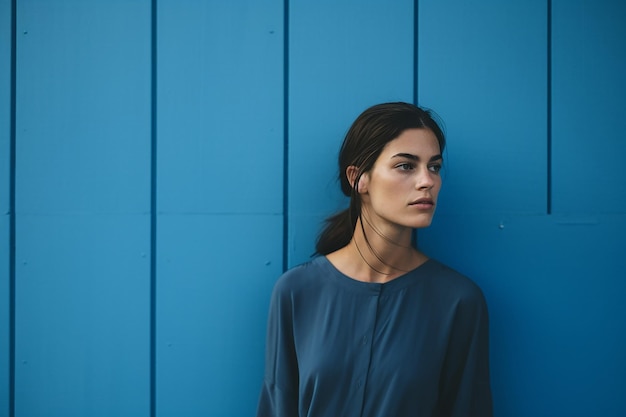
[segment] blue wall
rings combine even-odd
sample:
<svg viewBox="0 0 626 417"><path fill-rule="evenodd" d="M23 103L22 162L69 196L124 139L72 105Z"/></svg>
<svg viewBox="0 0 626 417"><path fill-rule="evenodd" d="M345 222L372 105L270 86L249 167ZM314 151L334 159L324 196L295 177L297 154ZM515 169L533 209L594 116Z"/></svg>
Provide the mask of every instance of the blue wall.
<svg viewBox="0 0 626 417"><path fill-rule="evenodd" d="M626 290L626 151L626 5L616 0L534 0L522 2L443 0L321 0L244 0L216 2L169 0L0 0L0 416L248 416L254 413L262 376L266 311L272 285L283 269L309 259L322 219L345 204L337 189L335 159L338 147L352 119L367 106L384 101L415 101L436 110L444 121L449 140L440 205L433 227L419 232L418 242L427 253L471 276L482 286L490 306L492 375L496 415L504 417L571 416L622 416L626 414L626 308L622 300Z"/></svg>

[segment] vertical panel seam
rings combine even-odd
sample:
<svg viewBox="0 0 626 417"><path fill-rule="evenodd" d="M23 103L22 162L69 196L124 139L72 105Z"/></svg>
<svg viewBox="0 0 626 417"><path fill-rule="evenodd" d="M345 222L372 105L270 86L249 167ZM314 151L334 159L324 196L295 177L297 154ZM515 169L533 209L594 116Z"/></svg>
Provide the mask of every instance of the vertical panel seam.
<svg viewBox="0 0 626 417"><path fill-rule="evenodd" d="M150 35L151 43L151 81L150 90L151 110L150 115L151 119L150 132L150 224L150 372L150 417L156 417L156 260L157 218L156 208L157 153L157 99L156 95L157 91L157 5L157 0L151 0L151 31Z"/></svg>
<svg viewBox="0 0 626 417"><path fill-rule="evenodd" d="M418 105L419 95L418 89L419 87L418 72L419 58L418 60L419 46L419 28L418 24L419 20L419 0L414 0L413 3L413 104ZM417 229L412 230L411 245L416 248L418 247L418 236Z"/></svg>
<svg viewBox="0 0 626 417"><path fill-rule="evenodd" d="M284 62L283 73L283 253L282 268L283 272L287 270L289 263L289 0L284 0L283 21L283 58Z"/></svg>
<svg viewBox="0 0 626 417"><path fill-rule="evenodd" d="M413 84L413 103L418 106L418 89L419 85L418 76L418 56L419 44L418 40L419 32L418 34L419 25L418 27L419 11L419 0L414 0L413 5L414 8L413 13Z"/></svg>
<svg viewBox="0 0 626 417"><path fill-rule="evenodd" d="M17 33L17 0L11 0L11 34L10 79L10 127L9 186L9 359L9 400L9 408L8 412L10 417L15 417L15 386L16 374L15 370L16 350L16 215L15 211L16 203L16 63Z"/></svg>
<svg viewBox="0 0 626 417"><path fill-rule="evenodd" d="M552 212L552 0L547 0L547 133L547 204L547 213L549 216Z"/></svg>

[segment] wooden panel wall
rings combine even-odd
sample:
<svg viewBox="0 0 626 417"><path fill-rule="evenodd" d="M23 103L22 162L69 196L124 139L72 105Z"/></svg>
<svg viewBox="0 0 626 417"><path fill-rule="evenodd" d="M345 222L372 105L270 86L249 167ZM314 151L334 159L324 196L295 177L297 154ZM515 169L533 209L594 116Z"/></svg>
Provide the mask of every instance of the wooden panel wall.
<svg viewBox="0 0 626 417"><path fill-rule="evenodd" d="M359 1L241 0L226 2L124 0L0 0L0 407L0 416L253 416L262 378L266 312L272 287L283 268L309 259L323 218L346 205L336 179L336 153L351 122L366 106L385 101L415 101L434 109L444 121L449 140L442 195L433 227L419 232L419 243L427 253L469 275L482 286L490 307L492 376L496 416L624 416L626 309L620 297L625 293L626 201L624 168L619 159L624 152L625 34L626 7L613 0L535 0L519 2L440 0ZM12 52L16 52L16 104L11 107ZM13 172L10 158L12 122L15 126L16 159ZM10 254L10 224L16 223L16 253ZM15 212L11 212L11 185L16 187ZM15 374L11 375L10 351L15 348Z"/></svg>
<svg viewBox="0 0 626 417"><path fill-rule="evenodd" d="M161 416L254 416L263 371L265 320L271 288L283 265L283 162L284 144L283 121L283 3L276 0L224 2L172 1L158 2L158 82L157 235L156 364L156 415Z"/></svg>
<svg viewBox="0 0 626 417"><path fill-rule="evenodd" d="M20 416L145 416L149 414L150 320L150 77L150 3L146 0L102 2L94 1L25 1L17 3L16 202L16 262L15 415Z"/></svg>
<svg viewBox="0 0 626 417"><path fill-rule="evenodd" d="M0 0L0 58L0 81L0 416L8 415L10 398L10 339L11 330L10 305L10 257L10 195L11 115L11 44L12 32L11 28L12 12L10 0Z"/></svg>
<svg viewBox="0 0 626 417"><path fill-rule="evenodd" d="M626 76L626 47L623 42L626 37L626 5L619 1L602 1L598 2L554 0L552 27L553 41L553 102L552 113L554 208L556 213L626 213L626 165L623 161L626 126Z"/></svg>

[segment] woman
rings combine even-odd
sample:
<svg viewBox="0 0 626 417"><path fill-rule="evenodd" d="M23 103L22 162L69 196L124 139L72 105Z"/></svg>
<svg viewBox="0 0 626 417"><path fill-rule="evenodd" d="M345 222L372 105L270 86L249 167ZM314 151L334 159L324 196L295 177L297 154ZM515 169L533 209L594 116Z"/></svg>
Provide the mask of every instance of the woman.
<svg viewBox="0 0 626 417"><path fill-rule="evenodd" d="M466 416L487 417L492 415L489 377L487 308L481 291L472 281L419 251L412 244L412 230L430 225L441 185L440 172L445 141L442 131L429 112L407 103L387 103L370 107L356 119L346 136L339 155L339 177L343 193L350 197L350 208L330 218L317 243L318 257L285 273L276 283L270 306L266 353L266 372L257 415L261 417L341 417L356 416L379 417Z"/></svg>

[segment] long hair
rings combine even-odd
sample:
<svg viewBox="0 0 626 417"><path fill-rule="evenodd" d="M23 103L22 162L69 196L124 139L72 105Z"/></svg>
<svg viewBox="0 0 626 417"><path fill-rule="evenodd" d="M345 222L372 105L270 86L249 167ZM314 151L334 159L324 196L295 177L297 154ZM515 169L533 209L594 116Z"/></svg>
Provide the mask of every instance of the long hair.
<svg viewBox="0 0 626 417"><path fill-rule="evenodd" d="M316 246L316 254L326 255L340 249L348 244L352 238L357 221L361 215L361 199L357 189L359 180L363 174L371 170L385 146L408 129L423 128L431 130L436 137L442 154L445 147L445 135L430 110L424 109L409 103L398 102L375 105L367 109L357 117L347 133L340 150L338 160L339 170L338 177L343 194L350 197L349 207L327 218L324 228L318 238ZM346 171L349 166L357 167L357 174L352 184L347 177Z"/></svg>

